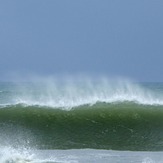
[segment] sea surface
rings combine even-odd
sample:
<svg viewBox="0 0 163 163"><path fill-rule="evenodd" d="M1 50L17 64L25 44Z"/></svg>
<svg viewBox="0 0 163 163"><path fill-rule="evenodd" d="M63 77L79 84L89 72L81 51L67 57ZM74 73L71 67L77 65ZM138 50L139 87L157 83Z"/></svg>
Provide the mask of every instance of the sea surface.
<svg viewBox="0 0 163 163"><path fill-rule="evenodd" d="M25 82L0 82L0 163L79 163L96 163L100 162L123 163L159 163L163 162L163 83L142 83L132 82L125 80L114 80L102 79L97 81L91 80L67 80L63 81L53 80L49 80Z"/></svg>

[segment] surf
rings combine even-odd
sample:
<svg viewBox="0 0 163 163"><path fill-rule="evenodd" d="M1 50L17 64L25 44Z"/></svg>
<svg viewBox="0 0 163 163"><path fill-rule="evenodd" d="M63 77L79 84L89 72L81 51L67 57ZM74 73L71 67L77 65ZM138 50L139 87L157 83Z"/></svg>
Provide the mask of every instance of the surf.
<svg viewBox="0 0 163 163"><path fill-rule="evenodd" d="M7 142L3 141L4 145L9 144L15 147L21 145L41 149L73 149L84 148L103 149L126 150L163 150L163 131L163 121L162 117L163 113L163 106L140 105L133 103L113 104L100 103L91 106L87 105L79 106L70 110L57 109L34 106L27 106L25 107L21 105L11 106L6 108L0 109L0 116L1 132L0 136L6 138ZM13 139L16 141L12 144ZM10 135L12 135L12 139L10 139Z"/></svg>
<svg viewBox="0 0 163 163"><path fill-rule="evenodd" d="M0 136L1 140L0 145L5 146L9 145L15 148L19 148L21 146L30 147L38 149L81 149L85 148L115 150L130 150L134 151L139 150L156 151L163 150L163 118L162 120L163 112L163 85L160 83L133 83L127 80L118 80L114 81L103 79L97 81L89 80L76 81L72 80L64 81L58 81L54 80L37 82L19 83L1 83L0 86L1 93L0 94Z"/></svg>
<svg viewBox="0 0 163 163"><path fill-rule="evenodd" d="M99 102L112 103L134 102L135 103L145 105L163 105L163 94L158 88L151 84L144 84L134 83L127 80L110 80L105 78L101 79L95 81L91 79L76 80L72 79L61 81L54 80L54 79L36 82L36 81L28 83L16 83L9 87L11 88L2 89L3 92L0 95L1 96L0 101L0 106L3 107L10 105L14 105L21 104L25 106L41 106L55 108L60 108L70 110L71 108L83 105L93 105Z"/></svg>

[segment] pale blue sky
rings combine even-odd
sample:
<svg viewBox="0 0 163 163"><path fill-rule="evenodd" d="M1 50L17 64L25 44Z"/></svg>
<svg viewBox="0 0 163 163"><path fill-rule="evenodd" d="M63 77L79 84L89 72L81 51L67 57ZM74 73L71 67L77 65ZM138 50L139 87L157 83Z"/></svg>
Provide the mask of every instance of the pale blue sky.
<svg viewBox="0 0 163 163"><path fill-rule="evenodd" d="M81 74L79 73L115 76L120 76L132 78L141 81L163 81L163 0L25 0L0 0L0 80L4 80L5 74L19 73L24 75L29 74L47 75L64 74Z"/></svg>

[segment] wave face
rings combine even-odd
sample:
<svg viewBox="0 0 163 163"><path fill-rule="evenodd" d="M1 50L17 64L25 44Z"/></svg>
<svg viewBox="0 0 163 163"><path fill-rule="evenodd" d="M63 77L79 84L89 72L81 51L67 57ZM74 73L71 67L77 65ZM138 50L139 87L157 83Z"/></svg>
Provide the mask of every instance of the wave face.
<svg viewBox="0 0 163 163"><path fill-rule="evenodd" d="M61 149L84 148L104 149L125 150L163 150L163 102L162 98L163 92L163 84L159 83L133 84L127 81L113 81L104 80L96 82L89 81L73 83L75 82L64 82L22 83L0 83L0 146L9 146L18 147L22 146L43 149Z"/></svg>

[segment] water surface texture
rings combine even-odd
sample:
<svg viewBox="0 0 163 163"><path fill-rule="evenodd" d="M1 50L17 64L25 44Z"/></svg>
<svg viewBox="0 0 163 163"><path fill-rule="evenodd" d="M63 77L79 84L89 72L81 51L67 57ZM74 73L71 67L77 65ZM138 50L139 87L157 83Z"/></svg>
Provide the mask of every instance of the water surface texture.
<svg viewBox="0 0 163 163"><path fill-rule="evenodd" d="M62 82L51 80L53 81L31 82L26 83L12 82L4 82L0 83L0 142L1 152L0 154L1 162L12 160L14 162L42 162L64 162L92 162L108 162L129 162L133 159L133 162L158 162L162 157L161 151L163 150L163 83L132 83L128 81L117 81L101 80L96 82L91 80L77 81L62 81ZM26 151L31 158L27 158L22 151ZM137 155L140 156L138 160Z"/></svg>

